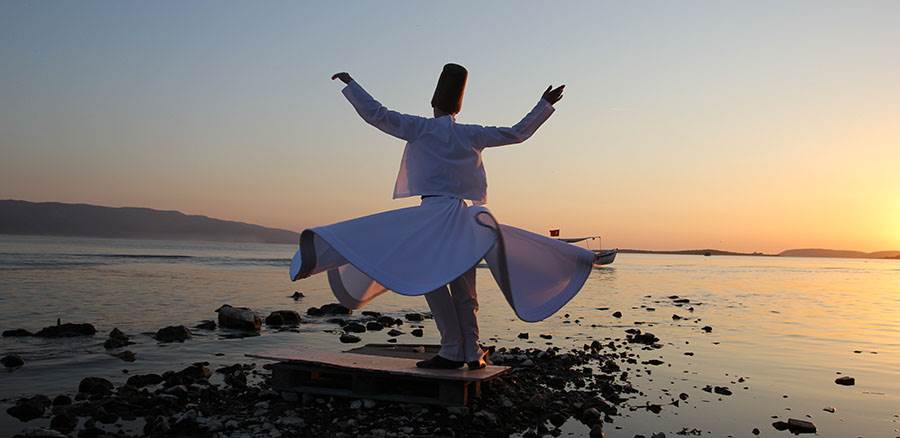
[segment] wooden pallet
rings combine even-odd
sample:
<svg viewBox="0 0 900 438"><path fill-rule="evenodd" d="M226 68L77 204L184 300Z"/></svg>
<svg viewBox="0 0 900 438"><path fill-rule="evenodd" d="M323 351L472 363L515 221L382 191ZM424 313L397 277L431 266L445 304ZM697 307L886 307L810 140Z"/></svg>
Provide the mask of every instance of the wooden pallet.
<svg viewBox="0 0 900 438"><path fill-rule="evenodd" d="M420 347L386 344L370 344L350 352L337 353L304 348L274 351L246 355L254 358L278 361L272 368L272 385L275 390L345 397L452 406L466 406L471 398L480 396L482 384L509 372L509 367L491 365L481 370L441 370L417 368L415 364L419 358L411 358L410 354L423 355ZM395 349L395 354L408 357L396 357L388 355L391 349Z"/></svg>

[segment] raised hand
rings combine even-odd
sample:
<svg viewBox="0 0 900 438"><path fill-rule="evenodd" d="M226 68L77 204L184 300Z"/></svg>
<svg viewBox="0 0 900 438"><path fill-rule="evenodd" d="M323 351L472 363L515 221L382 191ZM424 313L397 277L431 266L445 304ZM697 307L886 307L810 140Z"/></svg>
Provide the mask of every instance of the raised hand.
<svg viewBox="0 0 900 438"><path fill-rule="evenodd" d="M551 84L543 94L541 97L552 105L562 99L565 85L561 85L555 89L551 88L553 87Z"/></svg>
<svg viewBox="0 0 900 438"><path fill-rule="evenodd" d="M340 72L334 74L331 79L333 80L338 79L342 81L343 83L348 84L352 81L353 81L352 77L346 72Z"/></svg>

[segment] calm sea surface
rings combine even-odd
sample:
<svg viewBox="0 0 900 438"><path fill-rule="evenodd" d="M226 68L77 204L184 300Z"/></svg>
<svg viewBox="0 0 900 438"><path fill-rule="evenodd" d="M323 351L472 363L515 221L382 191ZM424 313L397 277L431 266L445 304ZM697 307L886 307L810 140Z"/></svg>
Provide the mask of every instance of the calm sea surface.
<svg viewBox="0 0 900 438"><path fill-rule="evenodd" d="M629 409L605 429L609 437L666 432L669 437L684 428L703 430L703 436L749 436L755 426L766 436L788 435L772 429L773 416L786 421L790 417L814 421L822 437L900 437L900 260L867 260L755 257L712 257L621 254L612 266L594 271L581 293L558 314L539 324L518 322L486 270L478 270L481 327L485 343L501 346L543 346L543 339L530 344L515 338L519 332L552 333L555 346L579 346L593 339L624 338L624 330L637 326L660 337L665 348L641 352L641 360L660 359L665 362L648 374L636 366L632 383L644 393L627 402L632 407L667 401L683 391L691 397L678 407L664 406L661 413ZM72 395L84 376L104 376L121 384L128 376L122 372L160 372L203 360L219 365L251 361L242 355L297 344L341 351L333 325L316 321L301 326L299 333L264 330L259 337L228 339L223 331L195 331L195 337L182 344L157 344L147 333L168 325L194 325L203 319L215 319L215 309L224 303L250 307L264 316L271 310L292 309L304 313L307 308L334 301L323 275L293 284L286 273L293 246L272 245L0 236L0 329L24 328L34 331L57 321L94 323L100 333L92 338L58 340L0 338L0 353L19 353L27 365L11 373L0 371L0 435L5 436L47 421L35 420L26 424L6 415L5 410L17 397L36 393ZM127 363L108 355L101 344L114 326L133 336L137 362ZM374 301L368 309L398 315L412 311L428 311L424 299L388 294ZM432 321L426 321L425 338L400 337L400 342L438 342ZM670 294L701 303L692 312L673 305ZM733 396L720 396L700 390L707 385L731 387ZM836 386L837 372L856 377L856 386ZM588 430L573 420L564 427L568 435L583 435ZM363 333L363 342L383 342L388 336L383 332ZM307 296L298 302L287 297L297 289ZM625 315L619 320L610 315L617 309ZM714 327L707 335L701 329L705 324ZM691 319L673 321L674 313Z"/></svg>

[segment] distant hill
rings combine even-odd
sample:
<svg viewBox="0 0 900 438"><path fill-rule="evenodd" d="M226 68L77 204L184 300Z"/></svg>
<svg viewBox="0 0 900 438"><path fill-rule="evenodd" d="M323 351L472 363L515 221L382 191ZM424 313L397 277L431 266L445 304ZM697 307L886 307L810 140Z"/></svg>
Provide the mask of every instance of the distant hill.
<svg viewBox="0 0 900 438"><path fill-rule="evenodd" d="M187 215L180 212L128 207L118 208L81 204L46 202L39 203L15 200L0 200L0 234L72 236L118 238L214 241L276 243L296 243L300 235L295 232L239 222L222 220L196 215Z"/></svg>
<svg viewBox="0 0 900 438"><path fill-rule="evenodd" d="M779 256L804 257L825 257L848 258L900 258L900 251L889 251L867 252L847 250L838 250L814 248L807 248L803 249L794 249L782 251Z"/></svg>
<svg viewBox="0 0 900 438"><path fill-rule="evenodd" d="M757 252L751 253L745 253L711 249L672 250L671 251L657 250L627 249L618 249L620 253L651 254L693 255L699 255L710 256L714 255L745 256L772 256L774 255Z"/></svg>

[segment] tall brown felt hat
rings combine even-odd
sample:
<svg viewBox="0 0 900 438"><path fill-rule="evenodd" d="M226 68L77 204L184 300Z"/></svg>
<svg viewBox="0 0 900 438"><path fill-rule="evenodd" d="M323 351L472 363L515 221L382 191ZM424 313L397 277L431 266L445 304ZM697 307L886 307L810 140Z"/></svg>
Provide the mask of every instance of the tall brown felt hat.
<svg viewBox="0 0 900 438"><path fill-rule="evenodd" d="M444 66L439 78L431 103L432 107L439 109L450 114L457 114L461 109L464 92L468 74L466 69L459 64L449 63Z"/></svg>

